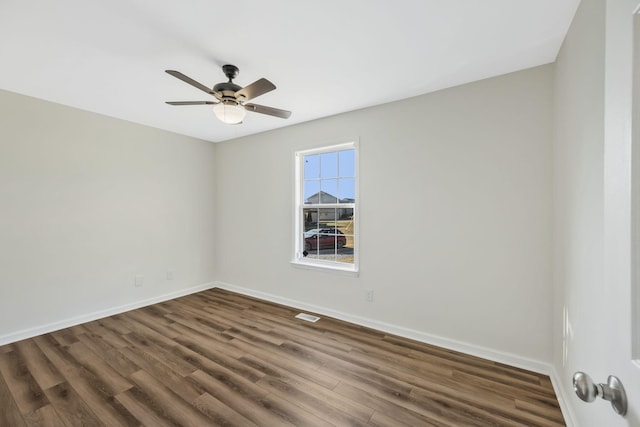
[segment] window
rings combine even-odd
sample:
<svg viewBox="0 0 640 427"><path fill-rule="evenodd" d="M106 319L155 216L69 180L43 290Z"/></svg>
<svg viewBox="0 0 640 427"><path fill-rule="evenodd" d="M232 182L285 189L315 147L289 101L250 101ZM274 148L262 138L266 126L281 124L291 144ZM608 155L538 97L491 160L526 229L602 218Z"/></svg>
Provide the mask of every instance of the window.
<svg viewBox="0 0 640 427"><path fill-rule="evenodd" d="M349 271L357 271L358 260L357 229L357 151L356 142L296 152L296 197L294 263L298 264Z"/></svg>

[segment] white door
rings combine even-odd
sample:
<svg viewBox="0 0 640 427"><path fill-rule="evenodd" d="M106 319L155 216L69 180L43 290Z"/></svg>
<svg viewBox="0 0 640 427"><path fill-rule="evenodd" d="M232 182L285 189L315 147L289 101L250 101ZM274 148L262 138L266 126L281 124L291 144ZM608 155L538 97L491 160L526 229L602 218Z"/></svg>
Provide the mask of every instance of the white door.
<svg viewBox="0 0 640 427"><path fill-rule="evenodd" d="M631 426L640 427L640 362L640 303L640 268L640 208L640 166L640 120L632 118L634 114L640 117L633 107L634 101L640 107L640 99L633 93L634 87L640 85L640 72L634 64L640 64L640 16L637 12L640 0L606 0L605 81L604 188L604 293L602 303L592 308L593 314L602 324L605 334L595 334L591 349L602 357L600 369L618 377L626 390L628 401L628 410L625 418L616 414L609 403L599 398L589 405L597 406L592 414L596 416L589 421L589 426ZM608 378L592 378L597 383L606 383Z"/></svg>

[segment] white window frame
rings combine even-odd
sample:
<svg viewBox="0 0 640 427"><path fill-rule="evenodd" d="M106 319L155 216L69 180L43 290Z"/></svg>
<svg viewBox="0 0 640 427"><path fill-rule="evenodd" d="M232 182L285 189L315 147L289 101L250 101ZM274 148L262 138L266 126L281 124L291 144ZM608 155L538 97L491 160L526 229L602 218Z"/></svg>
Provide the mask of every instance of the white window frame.
<svg viewBox="0 0 640 427"><path fill-rule="evenodd" d="M348 142L295 151L294 155L295 167L295 174L294 229L293 258L291 262L294 266L325 271L333 271L357 275L359 271L359 149L358 139ZM354 231L354 264L308 258L303 255L304 248L303 239L304 226L303 209L310 206L304 204L304 175L304 169L303 160L305 156L354 149L355 168L355 203L348 205L353 208ZM323 208L335 208L337 204L315 204L314 207Z"/></svg>

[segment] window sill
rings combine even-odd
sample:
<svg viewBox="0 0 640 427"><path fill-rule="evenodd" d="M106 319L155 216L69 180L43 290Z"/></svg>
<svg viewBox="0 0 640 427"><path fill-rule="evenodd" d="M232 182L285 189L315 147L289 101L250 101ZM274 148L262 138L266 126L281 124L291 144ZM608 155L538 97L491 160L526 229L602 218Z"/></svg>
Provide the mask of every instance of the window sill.
<svg viewBox="0 0 640 427"><path fill-rule="evenodd" d="M336 274L353 277L359 277L359 272L356 267L352 266L346 266L338 264L323 264L315 262L306 262L298 260L294 260L290 263L293 267L302 269L318 271L334 274Z"/></svg>

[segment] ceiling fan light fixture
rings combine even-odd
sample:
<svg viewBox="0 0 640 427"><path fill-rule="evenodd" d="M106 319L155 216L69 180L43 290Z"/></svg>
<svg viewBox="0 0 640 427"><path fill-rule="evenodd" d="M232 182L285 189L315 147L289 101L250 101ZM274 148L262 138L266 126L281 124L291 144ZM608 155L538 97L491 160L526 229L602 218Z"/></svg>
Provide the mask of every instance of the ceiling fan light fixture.
<svg viewBox="0 0 640 427"><path fill-rule="evenodd" d="M224 123L229 124L237 124L241 123L244 119L246 114L246 110L241 106L236 103L232 102L220 102L213 107L213 111L217 118Z"/></svg>

